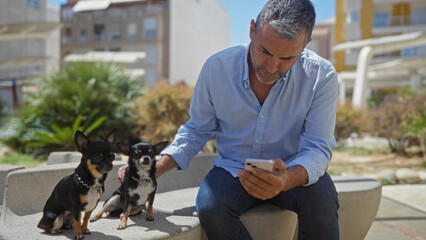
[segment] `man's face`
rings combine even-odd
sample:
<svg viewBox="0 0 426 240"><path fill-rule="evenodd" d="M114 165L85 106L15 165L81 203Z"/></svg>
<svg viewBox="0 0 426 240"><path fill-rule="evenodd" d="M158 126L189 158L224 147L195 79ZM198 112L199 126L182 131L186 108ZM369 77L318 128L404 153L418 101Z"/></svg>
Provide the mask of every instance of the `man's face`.
<svg viewBox="0 0 426 240"><path fill-rule="evenodd" d="M251 40L250 49L250 54L251 66L259 82L266 84L273 84L280 78L287 73L296 61L303 50L305 46L305 34L299 34L296 39L291 40L280 38L278 34L270 27L269 23L265 23L263 27L255 34L254 22L252 19L250 30L250 36Z"/></svg>

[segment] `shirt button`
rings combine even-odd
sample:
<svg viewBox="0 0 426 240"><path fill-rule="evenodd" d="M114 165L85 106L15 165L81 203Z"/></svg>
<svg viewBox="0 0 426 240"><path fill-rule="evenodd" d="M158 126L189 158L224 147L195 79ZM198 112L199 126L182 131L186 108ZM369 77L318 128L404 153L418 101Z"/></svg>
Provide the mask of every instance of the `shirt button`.
<svg viewBox="0 0 426 240"><path fill-rule="evenodd" d="M259 116L262 118L264 118L264 115Z"/></svg>
<svg viewBox="0 0 426 240"><path fill-rule="evenodd" d="M256 140L256 143L259 143L259 140Z"/></svg>

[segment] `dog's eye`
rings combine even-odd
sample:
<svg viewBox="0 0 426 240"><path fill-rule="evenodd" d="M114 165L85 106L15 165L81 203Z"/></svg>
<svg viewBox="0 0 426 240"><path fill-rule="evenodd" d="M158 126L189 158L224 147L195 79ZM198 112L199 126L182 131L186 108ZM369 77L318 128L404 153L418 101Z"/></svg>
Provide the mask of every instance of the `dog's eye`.
<svg viewBox="0 0 426 240"><path fill-rule="evenodd" d="M139 152L134 154L134 158L137 159L141 158L141 153Z"/></svg>
<svg viewBox="0 0 426 240"><path fill-rule="evenodd" d="M93 164L94 163L98 163L102 161L102 157L98 156L94 156L92 159Z"/></svg>

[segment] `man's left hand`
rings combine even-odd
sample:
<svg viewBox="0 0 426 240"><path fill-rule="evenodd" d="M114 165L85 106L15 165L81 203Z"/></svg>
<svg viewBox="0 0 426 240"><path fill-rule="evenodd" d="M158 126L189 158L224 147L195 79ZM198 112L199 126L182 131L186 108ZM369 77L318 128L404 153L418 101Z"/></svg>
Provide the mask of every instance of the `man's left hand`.
<svg viewBox="0 0 426 240"><path fill-rule="evenodd" d="M277 195L286 188L287 178L288 177L285 163L280 159L272 159L274 162L274 169L272 173L261 169L254 169L252 173L244 169L239 172L238 175L241 183L248 193L253 196L262 200L270 199Z"/></svg>

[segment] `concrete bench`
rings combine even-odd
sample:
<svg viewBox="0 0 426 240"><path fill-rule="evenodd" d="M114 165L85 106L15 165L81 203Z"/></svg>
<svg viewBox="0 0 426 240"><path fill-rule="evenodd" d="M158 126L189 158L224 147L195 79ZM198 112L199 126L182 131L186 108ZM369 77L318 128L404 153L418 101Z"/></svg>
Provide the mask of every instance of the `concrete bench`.
<svg viewBox="0 0 426 240"><path fill-rule="evenodd" d="M62 234L53 237L42 230L35 227L43 214L41 212L47 199L50 195L57 182L65 176L73 172L78 163L67 163L63 164L48 165L29 169L25 169L12 172L8 175L4 197L3 212L0 218L0 239L73 239L73 230L67 230ZM92 239L142 239L165 238L176 235L183 237L191 233L198 230L200 236L202 228L197 218L192 217L172 216L160 213L157 213L153 216L157 219L151 223L144 220L144 216L140 215L130 219L128 229L123 231L116 230L120 219L106 218L102 219L94 223L89 223L89 228L92 232L91 236L86 237ZM118 161L114 163L114 168L109 175L105 184L106 190L102 202L118 187L117 175L117 171L119 167L125 164L126 162ZM100 210L102 204L99 204L95 212Z"/></svg>
<svg viewBox="0 0 426 240"><path fill-rule="evenodd" d="M0 165L0 214L1 216L2 203L3 205L4 192L6 188L6 183L7 175L11 172L17 170L23 169L25 168L24 166L10 165Z"/></svg>
<svg viewBox="0 0 426 240"><path fill-rule="evenodd" d="M126 230L116 230L120 220L113 218L105 218L93 223L88 223L92 234L85 239L161 239L165 238L178 239L206 239L203 229L195 213L195 199L197 188L206 174L211 168L210 160L217 156L213 154L200 154L193 159L189 168L185 172L172 170L161 177L158 182L158 189L154 204L154 222L145 221L145 214L131 217ZM59 180L73 171L78 163L65 163L20 170L9 173L4 196L3 212L0 217L0 239L28 239L29 235L33 239L53 239L52 235L47 234L36 227L46 200ZM381 194L381 186L377 181L360 178L334 177L337 188L341 207L339 211L340 219L341 239L363 239L376 215ZM297 215L287 210L279 209L270 205L261 205L243 214L241 218L255 239L293 239L297 223ZM117 176L117 169L125 163L122 161L116 161L113 168L106 181L106 192L102 200L103 201L118 187ZM73 230L67 230L62 234L54 237L54 239L71 239L73 234ZM99 211L102 204L99 204L95 212Z"/></svg>
<svg viewBox="0 0 426 240"><path fill-rule="evenodd" d="M338 212L339 216L340 240L361 240L365 238L376 216L380 203L382 191L382 185L377 180L358 176L331 176L337 189L340 208Z"/></svg>

